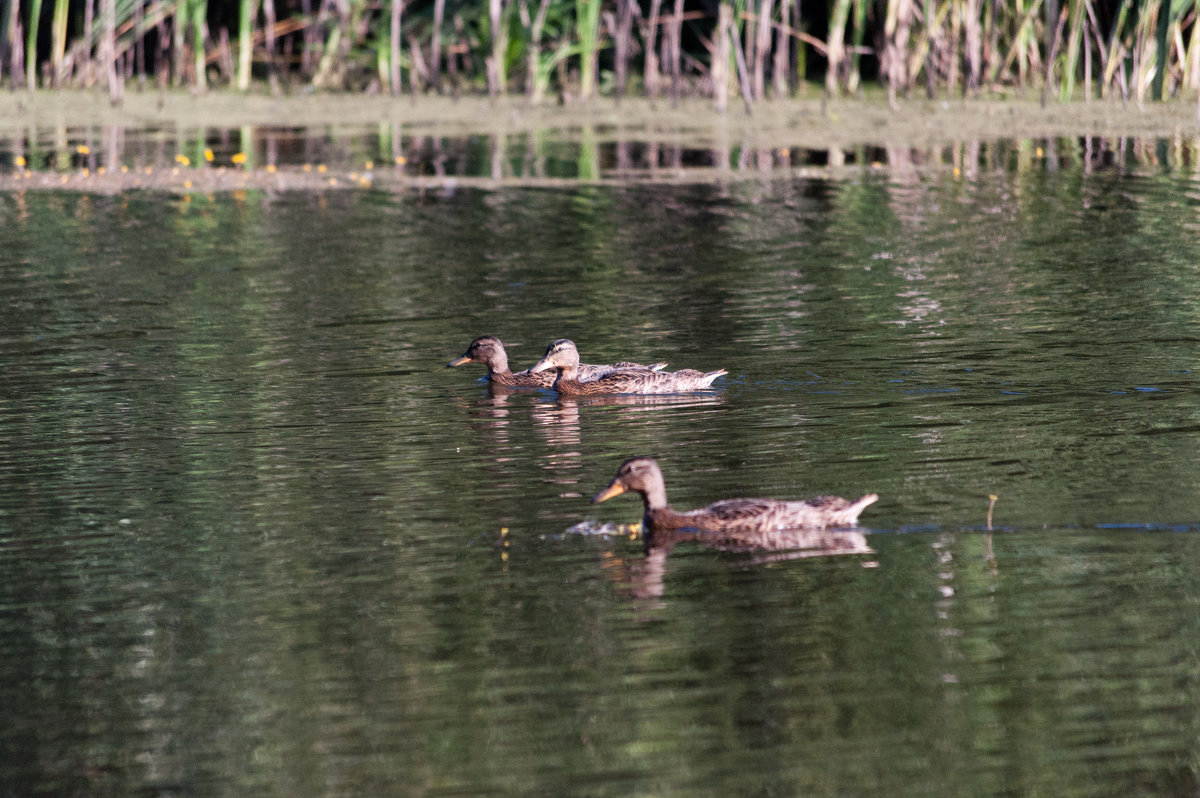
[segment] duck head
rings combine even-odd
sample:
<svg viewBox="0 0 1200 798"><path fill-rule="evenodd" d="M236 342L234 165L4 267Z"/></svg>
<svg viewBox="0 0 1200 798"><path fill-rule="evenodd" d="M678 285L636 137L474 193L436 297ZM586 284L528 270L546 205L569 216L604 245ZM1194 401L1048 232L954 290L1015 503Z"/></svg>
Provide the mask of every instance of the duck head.
<svg viewBox="0 0 1200 798"><path fill-rule="evenodd" d="M507 356L503 345L499 339L493 336L482 336L474 340L462 355L446 364L447 368L459 366L471 362L479 362L488 365L490 369L503 372L508 370Z"/></svg>
<svg viewBox="0 0 1200 798"><path fill-rule="evenodd" d="M579 355L575 344L568 339L559 339L549 345L543 358L528 370L532 373L553 369L561 371L573 370L579 366Z"/></svg>
<svg viewBox="0 0 1200 798"><path fill-rule="evenodd" d="M664 507L667 505L664 482L661 471L656 461L649 457L635 457L624 462L609 485L592 497L591 503L595 504L629 491L639 493L650 508Z"/></svg>

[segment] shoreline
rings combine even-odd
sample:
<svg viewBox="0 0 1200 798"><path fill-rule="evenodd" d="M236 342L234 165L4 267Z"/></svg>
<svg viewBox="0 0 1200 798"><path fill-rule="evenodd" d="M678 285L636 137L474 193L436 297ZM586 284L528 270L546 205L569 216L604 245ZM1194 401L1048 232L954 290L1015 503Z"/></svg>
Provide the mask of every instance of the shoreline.
<svg viewBox="0 0 1200 798"><path fill-rule="evenodd" d="M1200 135L1197 104L1176 100L1139 106L1108 100L1041 103L1022 99L902 99L896 112L888 109L885 99L851 98L829 100L813 97L758 103L749 115L740 103L719 115L707 99L685 99L673 107L669 100L633 97L530 106L524 97L436 96L402 97L314 93L272 97L264 94L221 92L193 95L184 91L130 91L121 106L112 108L103 94L93 90L0 93L0 132L31 126L94 125L132 128L170 124L180 127L306 126L399 123L417 133L486 133L596 126L615 129L646 128L696 135L737 134L737 138L768 147L775 143L758 139L783 134L825 144L831 140L850 145L919 145L931 139L963 140L1091 135L1163 136L1190 132Z"/></svg>
<svg viewBox="0 0 1200 798"><path fill-rule="evenodd" d="M277 97L255 94L130 91L121 106L113 109L100 91L0 92L0 164L16 153L32 138L55 143L45 148L70 153L78 140L155 131L161 138L200 139L214 131L235 131L252 142L256 130L300 129L328 137L360 135L374 127L397 139L455 140L473 136L493 137L501 161L509 138L527 135L588 147L615 142L704 151L782 153L782 157L761 159L754 169L659 167L650 170L601 168L585 177L437 175L400 166L329 162L315 175L293 162L265 168L158 163L153 174L139 166L130 171L120 157L57 169L0 169L0 190L53 189L113 193L131 188L188 192L242 189L303 190L390 185L423 189L449 185L568 185L633 182L704 182L801 173L835 177L839 170L945 168L949 165L900 156L895 162L843 165L833 155L863 147L931 153L947 147L1013 139L1099 138L1174 139L1200 150L1200 128L1192 102L1174 101L1137 106L1108 100L1049 104L1013 99L902 100L899 109L891 112L883 98L825 100L819 97L759 103L749 115L740 104L721 115L707 99L683 100L674 108L668 100L600 99L588 103L530 106L523 97L394 97L311 93ZM786 153L803 150L830 153L829 165L797 166Z"/></svg>

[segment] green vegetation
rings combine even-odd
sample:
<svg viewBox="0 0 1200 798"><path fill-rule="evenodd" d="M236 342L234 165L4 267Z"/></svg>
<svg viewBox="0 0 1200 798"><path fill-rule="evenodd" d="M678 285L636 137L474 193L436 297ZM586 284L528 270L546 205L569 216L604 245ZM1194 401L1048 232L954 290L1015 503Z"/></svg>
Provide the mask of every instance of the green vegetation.
<svg viewBox="0 0 1200 798"><path fill-rule="evenodd" d="M535 103L547 96L590 98L597 95L706 96L723 109L732 91L747 103L802 93L810 81L822 81L828 95L856 94L868 80L882 83L892 100L919 90L930 96L1038 93L1065 99L1114 96L1139 102L1194 92L1200 85L1200 0L1064 0L819 0L719 0L715 5L656 0L537 0L459 0L98 0L8 1L0 18L0 80L14 88L106 86L114 103L122 98L126 81L190 87L228 86L244 92L258 79L277 91L302 87L388 93L524 93Z"/></svg>

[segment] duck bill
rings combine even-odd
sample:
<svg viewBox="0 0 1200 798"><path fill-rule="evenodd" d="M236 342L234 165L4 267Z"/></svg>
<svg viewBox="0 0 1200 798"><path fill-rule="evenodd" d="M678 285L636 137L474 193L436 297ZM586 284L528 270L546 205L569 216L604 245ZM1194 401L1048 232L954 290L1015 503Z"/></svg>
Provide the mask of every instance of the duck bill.
<svg viewBox="0 0 1200 798"><path fill-rule="evenodd" d="M626 487L615 481L592 497L591 502L593 504L605 501L626 491Z"/></svg>
<svg viewBox="0 0 1200 798"><path fill-rule="evenodd" d="M546 359L544 358L529 369L529 373L536 373L546 371L555 367Z"/></svg>
<svg viewBox="0 0 1200 798"><path fill-rule="evenodd" d="M467 355L463 355L446 364L446 368L456 367L471 362L472 358Z"/></svg>

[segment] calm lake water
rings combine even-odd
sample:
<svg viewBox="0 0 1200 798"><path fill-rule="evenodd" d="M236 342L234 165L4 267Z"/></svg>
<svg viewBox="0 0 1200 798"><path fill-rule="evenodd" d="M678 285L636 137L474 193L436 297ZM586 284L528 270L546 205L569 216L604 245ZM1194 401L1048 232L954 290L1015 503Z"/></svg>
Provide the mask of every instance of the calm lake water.
<svg viewBox="0 0 1200 798"><path fill-rule="evenodd" d="M1200 183L1182 170L1034 164L958 177L866 172L850 179L755 178L719 184L197 195L22 193L0 197L0 706L0 796L39 795L647 795L1195 795L1200 780L1200 430ZM837 556L736 553L683 544L664 559L648 559L629 532L641 505L628 495L593 507L586 501L635 453L659 458L673 504L686 509L731 496L881 495L862 516L863 548ZM491 395L477 366L443 368L478 334L499 335L516 367L530 366L553 338L572 337L587 362L668 360L674 368L729 369L713 393L648 399L559 400L550 390Z"/></svg>

